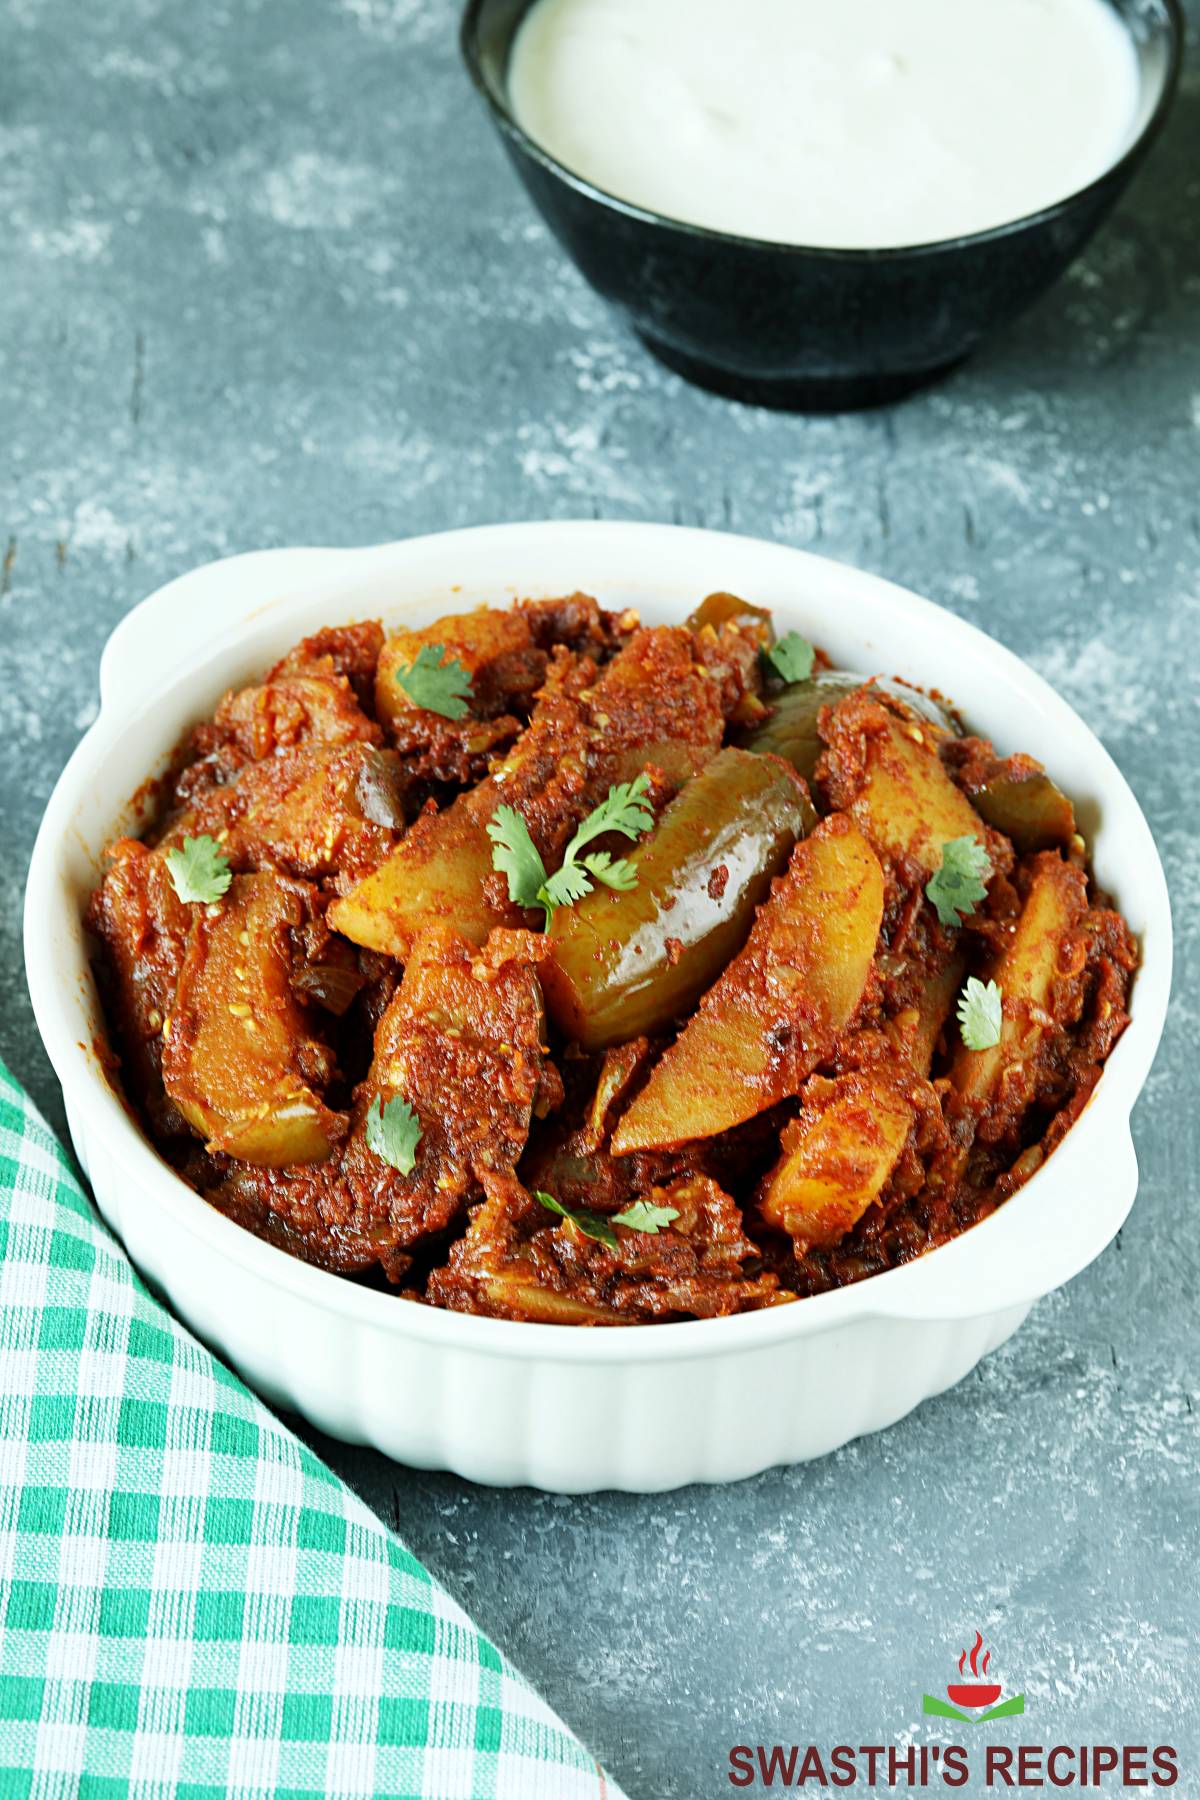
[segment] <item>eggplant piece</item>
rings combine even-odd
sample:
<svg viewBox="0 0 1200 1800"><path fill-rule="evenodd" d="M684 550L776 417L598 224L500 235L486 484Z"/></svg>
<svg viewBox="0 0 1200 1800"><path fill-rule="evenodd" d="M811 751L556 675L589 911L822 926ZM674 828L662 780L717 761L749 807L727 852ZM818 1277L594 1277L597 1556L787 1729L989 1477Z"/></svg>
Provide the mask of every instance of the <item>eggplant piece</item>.
<svg viewBox="0 0 1200 1800"><path fill-rule="evenodd" d="M339 937L330 936L318 956L306 962L292 978L292 989L306 1001L310 1000L337 1018L343 1017L369 980L358 955L351 945Z"/></svg>
<svg viewBox="0 0 1200 1800"><path fill-rule="evenodd" d="M312 1034L307 1013L293 993L293 933L303 929L312 908L302 885L269 873L237 876L219 907L197 907L173 1007L164 1027L162 1065L167 1094L210 1149L255 1165L277 1168L320 1161L329 1156L346 1134L346 1118L328 1109L320 1096L335 1072L332 1052Z"/></svg>
<svg viewBox="0 0 1200 1800"><path fill-rule="evenodd" d="M613 1155L664 1148L718 1135L793 1093L826 1055L859 1006L870 977L882 915L885 878L870 844L851 819L836 817L825 821L796 846L786 875L777 879L743 949L704 997L697 1012L665 1053L618 1125L610 1145Z"/></svg>
<svg viewBox="0 0 1200 1800"><path fill-rule="evenodd" d="M242 757L257 761L304 743L341 744L358 741L379 745L383 739L379 726L363 713L349 679L333 672L325 673L269 674L264 683L228 693L216 707L213 726L218 737L233 746Z"/></svg>
<svg viewBox="0 0 1200 1800"><path fill-rule="evenodd" d="M567 1292L577 1301L614 1308L623 1322L680 1317L717 1317L776 1303L779 1291L778 1276L761 1270L761 1253L746 1232L740 1207L717 1182L703 1174L692 1173L651 1188L642 1196L649 1206L667 1208L675 1216L654 1234L613 1221L614 1245L603 1245L569 1221L534 1234L527 1247L528 1260L541 1288Z"/></svg>
<svg viewBox="0 0 1200 1800"><path fill-rule="evenodd" d="M517 601L517 609L528 619L535 645L549 653L560 646L579 656L592 656L599 663L607 662L638 627L639 621L636 611L627 608L618 614L602 609L592 596L578 590L570 594Z"/></svg>
<svg viewBox="0 0 1200 1800"><path fill-rule="evenodd" d="M746 750L779 755L791 763L807 782L811 781L824 745L817 727L821 708L863 688L871 678L836 669L817 671L805 681L793 684L771 698L773 715L741 741ZM869 686L894 698L942 730L955 730L950 716L937 702L916 691L884 678L876 678Z"/></svg>
<svg viewBox="0 0 1200 1800"><path fill-rule="evenodd" d="M888 1031L915 1071L924 1077L929 1075L938 1042L962 982L966 959L960 954L953 954L943 967L923 980L914 1006L900 1013L889 1023Z"/></svg>
<svg viewBox="0 0 1200 1800"><path fill-rule="evenodd" d="M640 1035L656 1035L687 1012L747 939L756 910L798 840L817 820L804 788L790 768L777 759L726 748L671 801L654 831L631 850L627 858L638 879L627 892L598 888L574 906L557 909L547 934L553 955L541 972L548 1010L562 1033L592 1052Z"/></svg>
<svg viewBox="0 0 1200 1800"><path fill-rule="evenodd" d="M1078 861L1083 846L1077 835L1073 806L1036 758L1023 752L1001 758L989 740L971 735L941 744L940 753L949 772L983 819L1011 841L1020 856L1057 848Z"/></svg>
<svg viewBox="0 0 1200 1800"><path fill-rule="evenodd" d="M514 1178L484 1174L485 1200L473 1209L467 1231L452 1245L447 1261L430 1273L426 1296L434 1304L445 1308L537 1323L593 1326L623 1324L622 1316L612 1308L542 1283L529 1254L529 1231L544 1221L543 1230L550 1230L550 1217Z"/></svg>
<svg viewBox="0 0 1200 1800"><path fill-rule="evenodd" d="M268 672L268 681L295 674L339 675L348 678L356 690L373 676L384 641L383 628L378 620L367 620L347 625L324 627L298 641Z"/></svg>
<svg viewBox="0 0 1200 1800"><path fill-rule="evenodd" d="M358 813L364 822L395 831L403 831L406 823L406 783L403 767L399 758L387 752L372 752L360 765L355 782L355 796Z"/></svg>
<svg viewBox="0 0 1200 1800"><path fill-rule="evenodd" d="M1070 845L1076 833L1076 824L1072 802L1042 770L1019 777L1004 775L996 777L970 793L971 803L985 822L1011 840L1018 853L1022 855Z"/></svg>

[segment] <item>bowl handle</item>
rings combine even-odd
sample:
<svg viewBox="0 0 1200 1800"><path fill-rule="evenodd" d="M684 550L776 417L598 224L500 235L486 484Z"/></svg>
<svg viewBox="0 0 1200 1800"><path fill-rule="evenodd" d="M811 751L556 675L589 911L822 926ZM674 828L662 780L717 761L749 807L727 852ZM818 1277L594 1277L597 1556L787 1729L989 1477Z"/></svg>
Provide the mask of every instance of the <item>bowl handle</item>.
<svg viewBox="0 0 1200 1800"><path fill-rule="evenodd" d="M101 709L129 709L144 700L147 690L196 658L211 642L300 585L330 573L364 552L334 548L287 548L246 553L214 561L173 580L136 605L119 623L104 646L99 673Z"/></svg>

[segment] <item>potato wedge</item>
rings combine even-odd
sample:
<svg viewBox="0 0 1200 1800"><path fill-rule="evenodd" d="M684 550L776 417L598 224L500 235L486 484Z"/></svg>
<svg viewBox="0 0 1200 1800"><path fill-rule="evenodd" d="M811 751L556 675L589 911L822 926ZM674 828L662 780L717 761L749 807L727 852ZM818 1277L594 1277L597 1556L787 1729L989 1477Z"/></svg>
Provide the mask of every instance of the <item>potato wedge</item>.
<svg viewBox="0 0 1200 1800"><path fill-rule="evenodd" d="M885 1187L905 1147L917 1116L913 1082L903 1064L890 1061L851 1072L830 1082L815 1078L804 1092L802 1112L782 1133L780 1159L765 1181L759 1208L766 1223L791 1235L799 1252L836 1243L850 1231ZM954 956L944 969L924 982L918 1006L898 1019L900 1042L911 1061L912 1074L922 1082L928 1075L933 1052L961 977L963 961Z"/></svg>
<svg viewBox="0 0 1200 1800"><path fill-rule="evenodd" d="M705 766L721 745L725 721L723 679L729 672L729 660L720 641L702 647L686 627L639 630L604 670L587 699L589 787L588 806L596 804L610 785L631 781L653 764L674 789ZM735 633L730 633L733 649L745 648Z"/></svg>
<svg viewBox="0 0 1200 1800"><path fill-rule="evenodd" d="M543 1286L519 1268L482 1271L477 1277L479 1292L475 1305L467 1309L528 1322L586 1326L617 1325L633 1322L612 1309ZM453 1301L439 1293L439 1303L451 1307Z"/></svg>
<svg viewBox="0 0 1200 1800"><path fill-rule="evenodd" d="M469 612L446 617L418 630L398 630L387 639L380 654L375 679L376 716L391 736L413 715L423 713L396 679L398 674L412 665L423 648L443 646L443 662L455 660L466 670L471 682L470 717L479 720L514 711L526 715L545 674L548 656L535 644L528 616L518 609L501 611L482 605Z"/></svg>
<svg viewBox="0 0 1200 1800"><path fill-rule="evenodd" d="M637 881L628 892L598 888L577 904L557 910L547 933L553 952L542 973L549 1013L563 1033L591 1052L642 1034L656 1035L687 1012L746 940L757 908L815 814L798 779L782 761L726 748L680 791L651 833L626 854Z"/></svg>
<svg viewBox="0 0 1200 1800"><path fill-rule="evenodd" d="M777 879L743 949L705 996L697 1012L666 1052L618 1125L610 1145L614 1155L663 1148L717 1135L796 1091L858 1009L869 978L882 915L884 884L880 863L860 830L847 818L828 819L796 846L786 875Z"/></svg>
<svg viewBox="0 0 1200 1800"><path fill-rule="evenodd" d="M396 754L359 741L339 746L318 745L274 758L264 765L253 765L239 786L258 772L278 771L278 782L253 784L262 789L224 839L223 848L236 867L276 866L299 878L315 880L337 874L365 874L383 861L404 829L404 776ZM179 825L171 835L181 837Z"/></svg>
<svg viewBox="0 0 1200 1800"><path fill-rule="evenodd" d="M850 809L873 843L886 853L912 856L930 876L940 867L945 842L964 836L986 837L971 805L949 780L923 727L905 722L889 714L887 728L869 740L865 783Z"/></svg>
<svg viewBox="0 0 1200 1800"><path fill-rule="evenodd" d="M119 839L106 850L110 866L90 900L85 923L104 945L107 982L106 995L121 1057L122 1079L130 1098L145 1106L157 1130L164 1136L187 1136L187 1128L164 1091L161 1068L164 1024L172 1005L192 926L191 908L177 896L163 855L135 839Z"/></svg>
<svg viewBox="0 0 1200 1800"><path fill-rule="evenodd" d="M335 1068L331 1051L313 1036L308 1015L289 985L294 958L290 933L305 925L307 902L303 886L270 873L236 876L220 907L197 907L172 1011L164 1028L163 1075L167 1093L210 1149L260 1166L281 1167L324 1160L346 1134L346 1119L326 1107L320 1096Z"/></svg>
<svg viewBox="0 0 1200 1800"><path fill-rule="evenodd" d="M423 935L414 948L401 983L375 1030L373 1062L366 1080L356 1091L352 1128L340 1174L354 1196L370 1195L370 1207L385 1206L397 1242L406 1246L428 1232L446 1229L488 1171L510 1172L525 1147L542 1070L544 1016L536 969L542 941L526 932L498 932L481 951L453 930L440 928ZM376 1155L368 1142L366 1121L377 1100L384 1105L398 1095L415 1111L422 1131L413 1169L403 1174Z"/></svg>
<svg viewBox="0 0 1200 1800"><path fill-rule="evenodd" d="M1052 852L1041 852L1034 858L1032 879L1010 941L987 973L1002 990L1001 1042L989 1049L972 1050L960 1044L951 1062L949 1077L958 1093L975 1103L979 1111L978 1136L987 1140L997 1140L1025 1110L1036 1087L1040 1046L1060 1027L1053 1004L1058 983L1078 985L1086 951L1072 941L1087 911L1087 888L1084 873Z"/></svg>
<svg viewBox="0 0 1200 1800"><path fill-rule="evenodd" d="M886 1069L855 1072L826 1085L819 1104L786 1126L781 1141L781 1158L766 1183L760 1209L767 1224L787 1232L801 1249L836 1243L851 1229L884 1187L907 1141L915 1116L902 1080Z"/></svg>
<svg viewBox="0 0 1200 1800"><path fill-rule="evenodd" d="M464 795L443 812L422 815L385 862L329 908L329 924L354 944L406 959L421 932L443 925L452 926L472 943L483 944L493 927L521 925L522 912L494 892L491 846L485 827L501 800L492 783L487 780Z"/></svg>

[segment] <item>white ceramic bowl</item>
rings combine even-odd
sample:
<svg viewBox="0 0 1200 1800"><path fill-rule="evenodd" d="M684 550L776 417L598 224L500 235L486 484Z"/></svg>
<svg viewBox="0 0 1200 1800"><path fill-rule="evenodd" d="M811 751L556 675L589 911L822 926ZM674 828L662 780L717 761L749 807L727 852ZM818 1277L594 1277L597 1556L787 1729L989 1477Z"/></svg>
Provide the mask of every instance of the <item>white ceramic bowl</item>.
<svg viewBox="0 0 1200 1800"><path fill-rule="evenodd" d="M174 582L134 610L112 636L101 663L101 711L54 789L30 865L25 925L28 978L40 1030L63 1087L72 1138L105 1217L184 1319L271 1400L297 1410L327 1432L419 1466L450 1469L478 1481L567 1491L668 1489L692 1481L730 1481L772 1465L811 1458L894 1421L961 1378L1017 1328L1037 1298L1077 1274L1109 1243L1131 1208L1138 1176L1128 1120L1159 1040L1170 986L1171 926L1165 882L1150 831L1124 779L1094 736L1041 678L971 626L883 580L791 549L718 533L636 524L566 522L479 528L362 551L272 551L212 565ZM766 606L854 670L897 673L945 691L1001 750L1034 752L1075 799L1100 882L1114 894L1144 949L1128 1029L1109 1061L1092 1102L1049 1162L992 1218L919 1262L795 1305L726 1319L594 1331L475 1318L412 1305L302 1264L225 1220L172 1173L125 1113L90 1046L102 1026L80 919L106 841L140 823L128 798L229 685L246 680L317 625L370 616L425 622L450 609L579 587L613 607L635 604L648 622L680 620L703 593L724 587Z"/></svg>

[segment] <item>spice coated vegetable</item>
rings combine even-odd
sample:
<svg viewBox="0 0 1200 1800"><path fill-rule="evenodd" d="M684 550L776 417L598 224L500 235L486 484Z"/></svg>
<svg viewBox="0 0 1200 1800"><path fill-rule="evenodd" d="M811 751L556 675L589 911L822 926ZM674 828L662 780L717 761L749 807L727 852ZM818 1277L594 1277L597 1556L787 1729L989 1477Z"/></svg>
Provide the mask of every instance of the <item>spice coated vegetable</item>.
<svg viewBox="0 0 1200 1800"><path fill-rule="evenodd" d="M625 858L615 858L609 850L586 850L585 845L611 832L635 839L653 826L654 818L648 803L648 780L643 773L632 782L614 785L600 804L581 822L567 845L558 870L548 873L520 812L509 806L500 806L486 828L493 843L492 865L507 878L509 899L524 909L541 906L548 927L559 908L572 906L598 886L614 891L629 891L638 879Z"/></svg>
<svg viewBox="0 0 1200 1800"><path fill-rule="evenodd" d="M1085 948L1077 933L1088 907L1084 874L1051 853L1040 853L1031 860L1029 889L1010 938L988 971L1002 998L1002 1022L998 1033L974 1051L964 1045L951 1064L950 1079L961 1094L977 1099L996 1097L1005 1114L1022 1108L1026 1080L1036 1078L1040 1040L1054 1031L1063 995L1055 996L1055 986L1067 989L1081 980L1085 964ZM988 1121L988 1130L995 1130L994 1114Z"/></svg>
<svg viewBox="0 0 1200 1800"><path fill-rule="evenodd" d="M945 845L954 840L977 836L986 850L989 846L986 828L946 771L938 753L938 738L931 728L902 711L898 704L864 689L835 707L829 723L828 749L838 757L837 798L848 796L852 784L855 790L847 805L850 813L885 854L904 857L924 870L931 878L941 866Z"/></svg>
<svg viewBox="0 0 1200 1800"><path fill-rule="evenodd" d="M1123 1026L1137 951L1126 925L1091 884L1071 802L1031 756L1003 756L914 689L833 669L798 631L775 637L769 612L731 593L709 594L682 625L647 629L579 594L455 614L387 637L375 622L318 631L197 727L165 789L162 816L144 842L119 839L87 910L120 1080L160 1151L214 1206L293 1255L428 1304L519 1319L598 1326L716 1316L795 1301L922 1254L987 1216L1052 1150L1081 1108Z"/></svg>
<svg viewBox="0 0 1200 1800"><path fill-rule="evenodd" d="M210 1150L253 1163L277 1167L324 1159L345 1134L345 1122L319 1097L333 1075L333 1056L316 1036L305 1008L290 986L295 937L307 923L315 903L299 883L265 872L237 876L223 905L203 908L192 925L171 1011L164 1028L163 1077L167 1093L190 1124L206 1138Z"/></svg>
<svg viewBox="0 0 1200 1800"><path fill-rule="evenodd" d="M782 1132L780 1160L765 1180L760 1209L765 1222L787 1233L798 1248L834 1244L845 1238L882 1191L907 1144L920 1110L937 1103L925 1078L961 972L961 959L954 955L943 969L922 981L914 1008L897 1016L892 1048L901 1051L830 1081L818 1076L802 1090L800 1116Z"/></svg>
<svg viewBox="0 0 1200 1800"><path fill-rule="evenodd" d="M788 760L807 781L811 781L825 746L818 727L822 709L857 691L862 685L861 678L836 669L819 669L804 680L788 686L772 697L771 715L741 740L746 748L757 752L776 754ZM949 718L940 706L914 690L905 689L893 681L875 680L874 692L896 697L905 707L943 729L949 729Z"/></svg>
<svg viewBox="0 0 1200 1800"><path fill-rule="evenodd" d="M547 933L552 952L541 972L551 1017L565 1036L591 1051L665 1029L689 1011L743 942L773 876L781 870L795 842L816 818L802 784L776 760L729 748L722 751L671 801L654 831L627 858L635 883L622 893L595 892L574 906L556 911Z"/></svg>
<svg viewBox="0 0 1200 1800"><path fill-rule="evenodd" d="M705 996L699 1008L661 1058L613 1133L613 1154L674 1147L725 1132L791 1094L826 1055L860 1003L870 975L882 914L884 883L880 864L863 836L848 819L829 819L795 849L787 872L774 885L744 948Z"/></svg>
<svg viewBox="0 0 1200 1800"><path fill-rule="evenodd" d="M601 672L587 655L551 668L528 726L495 771L443 809L422 816L384 864L330 909L330 925L356 943L404 959L423 931L439 921L451 923L473 942L483 943L493 927L525 923L501 876L494 875L488 828L502 804L520 811L543 862L557 867L566 839L613 785L633 781L650 766L657 770L662 798L703 766L721 745L727 684L732 683L730 705L742 696L744 683L737 680L740 644L735 630L729 657L721 657L722 639L715 637L716 657L687 630L664 628L657 632L636 631Z"/></svg>

